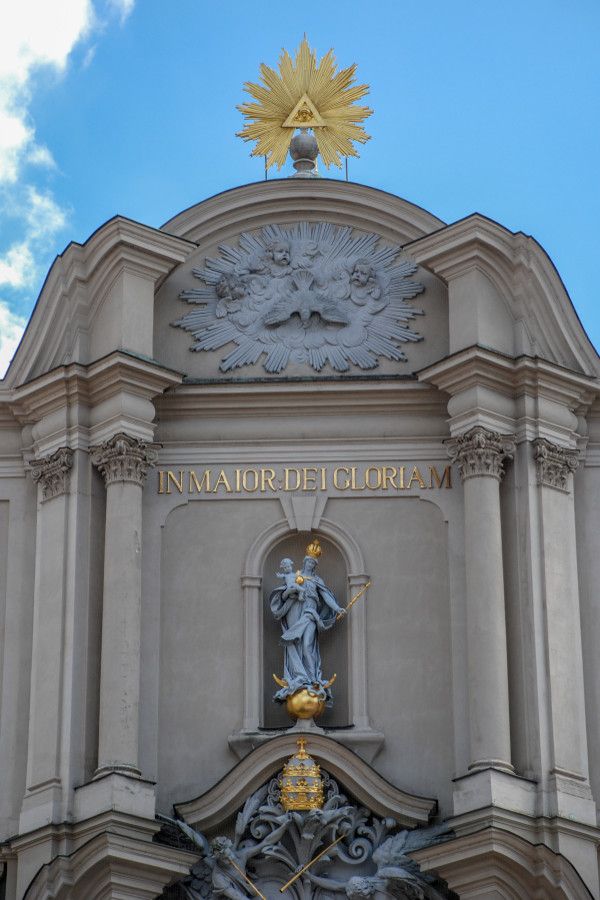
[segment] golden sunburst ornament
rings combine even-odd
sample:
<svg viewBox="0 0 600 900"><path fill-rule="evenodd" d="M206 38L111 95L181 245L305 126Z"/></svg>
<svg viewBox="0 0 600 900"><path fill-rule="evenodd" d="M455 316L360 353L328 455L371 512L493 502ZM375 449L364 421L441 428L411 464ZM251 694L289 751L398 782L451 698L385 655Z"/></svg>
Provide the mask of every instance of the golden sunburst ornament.
<svg viewBox="0 0 600 900"><path fill-rule="evenodd" d="M278 71L264 64L260 66L261 84L245 83L244 87L256 102L247 102L237 107L247 119L244 129L237 135L248 141L257 141L251 156L266 156L268 168L274 164L283 167L295 129L311 129L315 136L319 152L325 165L341 166L341 157L358 156L352 142L364 144L369 138L361 123L373 112L369 107L355 105L369 90L368 85L354 85L356 64L339 71L332 49L317 63L316 53L309 46L305 35L293 59L285 49L279 58Z"/></svg>

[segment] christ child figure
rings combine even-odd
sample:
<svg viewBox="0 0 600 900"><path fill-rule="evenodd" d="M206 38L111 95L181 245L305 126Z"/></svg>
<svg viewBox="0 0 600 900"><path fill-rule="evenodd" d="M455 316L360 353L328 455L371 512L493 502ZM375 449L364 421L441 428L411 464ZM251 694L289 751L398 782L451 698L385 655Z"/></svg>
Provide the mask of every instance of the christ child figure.
<svg viewBox="0 0 600 900"><path fill-rule="evenodd" d="M282 571L276 573L277 577L284 580L286 587L282 594L282 599L287 600L293 594L297 594L300 601L304 601L304 590L301 583L296 580L297 577L294 571L293 561L289 558L285 558L280 561L280 567Z"/></svg>

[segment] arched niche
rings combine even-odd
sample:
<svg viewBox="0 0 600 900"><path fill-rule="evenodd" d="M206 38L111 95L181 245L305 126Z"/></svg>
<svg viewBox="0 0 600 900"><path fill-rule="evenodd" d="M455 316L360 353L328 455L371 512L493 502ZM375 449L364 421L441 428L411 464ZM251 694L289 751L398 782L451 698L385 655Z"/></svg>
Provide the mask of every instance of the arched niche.
<svg viewBox="0 0 600 900"><path fill-rule="evenodd" d="M277 703L272 699L276 688L271 673L281 674L282 661L284 652L280 641L281 627L271 614L269 599L271 592L282 584L282 580L276 576L281 559L287 557L292 559L297 569L301 568L307 545L315 535L308 536L304 533L292 532L273 545L265 559L262 578L263 601L262 616L262 667L263 699L261 726L268 728L288 728L291 723L284 704ZM319 643L324 677L329 678L335 673L338 677L332 688L333 706L325 710L317 723L322 727L344 727L350 725L348 678L349 668L349 628L347 619L343 619L330 630L320 634ZM347 572L346 563L340 549L328 538L319 533L322 552L318 572L341 605L346 605L347 583Z"/></svg>
<svg viewBox="0 0 600 900"><path fill-rule="evenodd" d="M241 759L253 748L273 737L273 730L262 727L266 676L272 681L272 673L264 671L264 636L263 632L266 583L263 587L263 575L271 554L277 563L281 558L281 549L287 540L295 536L302 555L311 535L291 530L286 518L271 525L257 536L248 551L241 579L244 615L244 676L243 721L240 729L230 736L229 745ZM358 602L348 617L344 652L347 656L347 703L346 726L336 731L336 738L351 747L368 761L372 761L382 744L385 736L372 728L367 709L367 679L365 602ZM318 529L313 532L326 546L334 548L345 569L345 583L337 598L340 605L346 606L354 594L366 585L369 579L366 573L362 551L356 539L349 531L328 519L321 517ZM336 721L328 723L326 719L323 728L335 727ZM300 552L295 556L300 561Z"/></svg>

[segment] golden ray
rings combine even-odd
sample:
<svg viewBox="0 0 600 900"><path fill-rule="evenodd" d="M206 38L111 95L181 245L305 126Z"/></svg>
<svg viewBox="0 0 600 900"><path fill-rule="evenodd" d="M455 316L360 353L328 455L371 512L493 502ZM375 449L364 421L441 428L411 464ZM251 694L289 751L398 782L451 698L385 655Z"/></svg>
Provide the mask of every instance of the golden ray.
<svg viewBox="0 0 600 900"><path fill-rule="evenodd" d="M264 64L260 66L261 85L248 82L243 86L254 102L246 102L237 107L245 117L244 128L238 134L243 140L256 142L251 155L267 157L267 168L276 165L281 168L284 164L295 129L313 128L322 160L327 167L333 164L340 167L343 157L359 156L352 143L364 143L371 138L360 124L373 113L369 107L354 105L369 92L368 85L354 85L356 64L338 71L333 50L329 50L318 63L315 51L311 49L305 35L293 59L286 50L282 50L277 70Z"/></svg>

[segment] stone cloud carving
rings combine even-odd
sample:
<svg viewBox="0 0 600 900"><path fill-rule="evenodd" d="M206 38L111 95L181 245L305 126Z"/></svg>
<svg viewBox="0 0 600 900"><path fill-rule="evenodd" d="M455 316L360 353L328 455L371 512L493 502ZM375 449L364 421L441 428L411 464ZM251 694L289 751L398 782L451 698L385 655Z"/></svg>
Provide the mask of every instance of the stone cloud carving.
<svg viewBox="0 0 600 900"><path fill-rule="evenodd" d="M327 365L337 372L347 372L352 364L363 370L376 368L380 357L398 361L407 361L401 344L423 340L411 326L412 320L424 313L408 303L425 288L410 278L418 268L411 260L396 261L401 248L383 244L377 234L354 234L351 228L324 223L300 223L288 227L269 225L256 234L242 233L238 247L220 245L220 258L206 259L204 268L195 268L192 273L204 286L182 291L181 298L198 306L173 324L193 333L192 351L211 351L232 343L237 346L221 360L220 368L224 372L262 360L268 373L282 373L290 362L306 364L318 373Z"/></svg>

